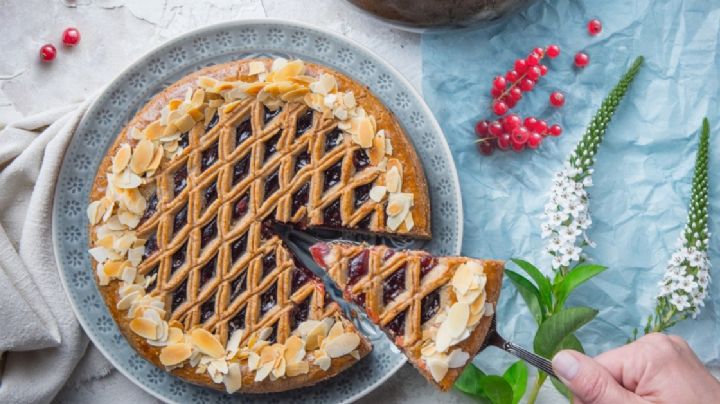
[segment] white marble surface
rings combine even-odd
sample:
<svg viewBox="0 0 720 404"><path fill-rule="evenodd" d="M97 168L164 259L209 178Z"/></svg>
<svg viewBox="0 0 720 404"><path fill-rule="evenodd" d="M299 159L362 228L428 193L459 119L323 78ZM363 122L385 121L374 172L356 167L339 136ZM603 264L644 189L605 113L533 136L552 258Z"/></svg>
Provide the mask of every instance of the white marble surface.
<svg viewBox="0 0 720 404"><path fill-rule="evenodd" d="M0 32L5 44L0 63L0 127L16 118L66 104L86 97L101 88L128 65L153 47L181 33L209 24L236 19L269 17L303 21L340 33L368 47L392 64L419 90L421 75L419 36L390 29L356 12L337 0L78 0L77 8L68 8L59 0L28 0L22 1L0 0ZM58 394L57 401L65 403L116 402L140 404L158 402L116 371L112 370L108 375L80 383L71 382ZM457 392L441 394L428 384L407 364L381 387L359 402L454 403L473 401ZM75 26L81 31L82 39L78 48L65 49L58 45L58 57L52 64L41 64L38 60L38 51L41 45L49 42L59 44L62 30L69 26ZM544 402L558 402L559 396L550 388L542 394ZM77 374L72 377L74 381L86 379L88 375Z"/></svg>

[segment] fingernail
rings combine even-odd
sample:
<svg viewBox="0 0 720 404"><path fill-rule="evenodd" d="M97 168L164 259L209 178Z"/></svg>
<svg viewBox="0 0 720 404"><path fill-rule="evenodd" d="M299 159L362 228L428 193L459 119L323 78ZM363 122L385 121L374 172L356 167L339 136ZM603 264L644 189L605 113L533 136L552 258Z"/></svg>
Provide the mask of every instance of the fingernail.
<svg viewBox="0 0 720 404"><path fill-rule="evenodd" d="M555 372L562 378L566 380L572 380L577 374L579 370L580 364L578 360L574 356L569 353L565 351L562 351L556 354L552 360L552 365Z"/></svg>

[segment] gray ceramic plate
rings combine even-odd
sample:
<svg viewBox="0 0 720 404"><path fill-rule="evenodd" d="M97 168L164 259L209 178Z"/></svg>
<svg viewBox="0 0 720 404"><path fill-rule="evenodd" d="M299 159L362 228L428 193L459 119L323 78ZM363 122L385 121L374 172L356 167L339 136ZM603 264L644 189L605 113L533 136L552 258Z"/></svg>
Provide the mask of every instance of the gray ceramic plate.
<svg viewBox="0 0 720 404"><path fill-rule="evenodd" d="M68 148L59 177L53 212L53 233L58 264L64 286L78 318L91 340L120 371L139 386L160 399L172 402L228 402L240 399L244 402L350 402L369 392L396 372L406 360L383 335L373 336L373 353L341 375L316 386L279 394L231 396L192 385L172 376L143 359L128 344L115 325L98 292L92 274L88 247L86 208L93 179L102 157L124 125L147 100L170 84L201 67L257 55L295 57L323 64L338 70L367 85L390 108L411 138L422 160L431 190L433 240L421 246L437 254L459 254L462 236L462 207L456 170L449 150L440 128L426 105L408 82L390 66L372 53L343 37L312 27L291 22L271 20L249 20L212 26L185 34L148 53L116 78L95 101L80 124Z"/></svg>

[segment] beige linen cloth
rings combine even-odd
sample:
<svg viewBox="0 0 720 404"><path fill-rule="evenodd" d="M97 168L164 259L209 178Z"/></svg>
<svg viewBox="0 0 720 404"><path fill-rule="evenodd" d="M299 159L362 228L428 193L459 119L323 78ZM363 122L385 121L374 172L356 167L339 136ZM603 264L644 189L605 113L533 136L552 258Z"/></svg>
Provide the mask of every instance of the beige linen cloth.
<svg viewBox="0 0 720 404"><path fill-rule="evenodd" d="M0 403L39 403L51 401L63 386L106 375L113 368L95 348L88 349L88 340L75 317L60 281L52 244L52 207L56 181L65 150L79 121L89 105L88 101L27 117L11 123L0 132L0 352L4 352L0 361Z"/></svg>

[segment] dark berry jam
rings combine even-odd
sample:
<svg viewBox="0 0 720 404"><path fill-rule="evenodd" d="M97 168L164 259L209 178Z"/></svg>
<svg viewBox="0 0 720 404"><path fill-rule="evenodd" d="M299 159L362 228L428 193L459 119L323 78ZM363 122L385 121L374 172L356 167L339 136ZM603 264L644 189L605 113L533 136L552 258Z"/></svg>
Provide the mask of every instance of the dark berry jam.
<svg viewBox="0 0 720 404"><path fill-rule="evenodd" d="M204 323L211 318L215 311L215 303L216 299L214 295L212 297L202 304L200 308L200 322Z"/></svg>
<svg viewBox="0 0 720 404"><path fill-rule="evenodd" d="M370 160L367 154L364 149L359 149L354 152L353 157L353 163L356 171L361 171L370 164Z"/></svg>
<svg viewBox="0 0 720 404"><path fill-rule="evenodd" d="M406 267L402 267L390 276L384 280L383 285L383 303L386 305L392 301L406 289Z"/></svg>
<svg viewBox="0 0 720 404"><path fill-rule="evenodd" d="M440 298L439 289L432 292L423 298L421 302L421 324L423 324L430 320L438 312L440 305Z"/></svg>
<svg viewBox="0 0 720 404"><path fill-rule="evenodd" d="M272 224L269 220L265 220L261 225L261 239L264 241L272 239L274 237L275 233L273 229ZM276 215L276 209L273 209L267 216L266 218L274 218Z"/></svg>
<svg viewBox="0 0 720 404"><path fill-rule="evenodd" d="M173 183L174 181L174 188L173 188L175 196L179 195L185 188L187 184L187 176L188 174L186 165L182 167L174 173Z"/></svg>
<svg viewBox="0 0 720 404"><path fill-rule="evenodd" d="M356 295L352 299L354 303L363 308L365 308L366 299L366 295L365 293L361 293Z"/></svg>
<svg viewBox="0 0 720 404"><path fill-rule="evenodd" d="M267 177L265 181L265 185L264 189L266 198L271 195L279 189L279 172L275 171Z"/></svg>
<svg viewBox="0 0 720 404"><path fill-rule="evenodd" d="M371 212L361 220L357 223L357 228L365 230L369 230L371 221L372 221L373 213Z"/></svg>
<svg viewBox="0 0 720 404"><path fill-rule="evenodd" d="M330 226L340 226L342 223L340 208L340 199L337 199L325 208L323 214L324 224Z"/></svg>
<svg viewBox="0 0 720 404"><path fill-rule="evenodd" d="M232 242L230 247L231 249L231 254L232 262L235 262L245 253L247 244L247 234L245 234L239 238L233 242Z"/></svg>
<svg viewBox="0 0 720 404"><path fill-rule="evenodd" d="M385 252L383 256L383 260L387 261L388 260L394 255L396 251L394 249L390 248L388 248Z"/></svg>
<svg viewBox="0 0 720 404"><path fill-rule="evenodd" d="M154 193L147 199L146 208L141 219L140 223L144 223L147 220L152 217L157 210L158 200L157 194Z"/></svg>
<svg viewBox="0 0 720 404"><path fill-rule="evenodd" d="M434 257L430 255L426 255L421 258L420 265L421 279L428 273L436 266L437 266L437 258Z"/></svg>
<svg viewBox="0 0 720 404"><path fill-rule="evenodd" d="M278 143L280 139L281 132L279 132L265 142L265 146L264 161L267 161L269 157L275 154L278 150Z"/></svg>
<svg viewBox="0 0 720 404"><path fill-rule="evenodd" d="M175 311L181 304L185 302L187 294L187 277L173 292L172 296L171 305L171 311Z"/></svg>
<svg viewBox="0 0 720 404"><path fill-rule="evenodd" d="M242 218L248 211L249 203L249 195L245 194L239 198L235 205L234 203L232 216L233 220L238 220Z"/></svg>
<svg viewBox="0 0 720 404"><path fill-rule="evenodd" d="M263 278L267 276L276 266L276 257L275 252L271 252L271 253L263 257L262 262L262 276Z"/></svg>
<svg viewBox="0 0 720 404"><path fill-rule="evenodd" d="M234 144L238 147L246 140L251 137L252 133L251 122L249 117L241 123L236 127L235 137L236 143Z"/></svg>
<svg viewBox="0 0 720 404"><path fill-rule="evenodd" d="M205 207L209 206L210 205L216 200L218 195L217 192L217 183L213 183L207 187L204 192Z"/></svg>
<svg viewBox="0 0 720 404"><path fill-rule="evenodd" d="M308 296L304 301L293 307L290 320L291 320L291 324L290 329L295 330L299 324L305 321L309 318L310 307L311 303L312 295Z"/></svg>
<svg viewBox="0 0 720 404"><path fill-rule="evenodd" d="M210 148L203 151L201 157L201 171L204 171L215 163L218 159L218 146L216 141Z"/></svg>
<svg viewBox="0 0 720 404"><path fill-rule="evenodd" d="M355 208L359 208L361 206L370 199L369 196L370 189L373 187L372 183L367 183L369 184L361 185L354 189L354 204Z"/></svg>
<svg viewBox="0 0 720 404"><path fill-rule="evenodd" d="M296 125L296 133L298 137L308 131L312 127L313 123L313 110L309 109L302 115L298 119Z"/></svg>
<svg viewBox="0 0 720 404"><path fill-rule="evenodd" d="M265 106L264 107L264 112L263 116L264 124L266 125L271 121L277 116L280 114L281 110L280 108L276 109L277 110L272 111Z"/></svg>
<svg viewBox="0 0 720 404"><path fill-rule="evenodd" d="M178 146L184 149L188 147L189 143L189 132L184 132L186 133L181 134L180 138L178 142Z"/></svg>
<svg viewBox="0 0 720 404"><path fill-rule="evenodd" d="M249 171L249 167L250 163L251 153L249 153L236 163L233 167L232 185L236 185L238 183L246 177Z"/></svg>
<svg viewBox="0 0 720 404"><path fill-rule="evenodd" d="M201 248L203 248L211 241L216 237L217 233L217 217L213 217L211 221L206 224L201 230Z"/></svg>
<svg viewBox="0 0 720 404"><path fill-rule="evenodd" d="M187 241L173 254L172 259L171 268L172 272L173 272L182 266L185 262L187 246Z"/></svg>
<svg viewBox="0 0 720 404"><path fill-rule="evenodd" d="M404 312L399 313L396 317L385 325L385 328L390 331L391 335L396 336L404 334L405 322L407 311L402 311Z"/></svg>
<svg viewBox="0 0 720 404"><path fill-rule="evenodd" d="M175 215L173 221L173 234L177 234L185 225L187 221L187 211L188 207L186 203Z"/></svg>
<svg viewBox="0 0 720 404"><path fill-rule="evenodd" d="M315 278L314 274L308 269L301 266L297 266L297 261L295 266L292 271L291 294L298 290L301 286L305 285L310 280Z"/></svg>
<svg viewBox="0 0 720 404"><path fill-rule="evenodd" d="M324 149L326 153L339 146L343 143L344 138L341 130L336 128L325 136Z"/></svg>
<svg viewBox="0 0 720 404"><path fill-rule="evenodd" d="M217 259L217 255L209 261L204 265L200 272L200 277L199 290L210 280L215 276Z"/></svg>
<svg viewBox="0 0 720 404"><path fill-rule="evenodd" d="M157 284L157 277L159 276L158 272L159 268L159 265L156 265L149 271L145 274L146 278L150 278L154 276L154 279L149 283L145 289L148 293L154 289Z"/></svg>
<svg viewBox="0 0 720 404"><path fill-rule="evenodd" d="M305 183L293 194L292 198L292 202L291 213L294 214L303 206L307 205L309 198L309 191L310 185L309 183Z"/></svg>
<svg viewBox="0 0 720 404"><path fill-rule="evenodd" d="M301 169L310 164L310 156L307 150L305 150L297 155L295 159L295 167L294 165L295 172L297 172Z"/></svg>
<svg viewBox="0 0 720 404"><path fill-rule="evenodd" d="M231 333L239 329L245 329L246 307L243 307L228 323L229 331Z"/></svg>
<svg viewBox="0 0 720 404"><path fill-rule="evenodd" d="M350 286L355 284L362 277L368 273L368 263L370 254L368 250L364 250L359 254L350 260L349 267L347 285Z"/></svg>
<svg viewBox="0 0 720 404"><path fill-rule="evenodd" d="M219 120L219 114L216 112L213 116L208 124L205 129L206 132L210 131L212 129L218 124Z"/></svg>
<svg viewBox="0 0 720 404"><path fill-rule="evenodd" d="M156 236L156 233L152 233L154 234L149 235L146 241L145 246L145 250L143 255L143 259L144 259L150 256L155 252L156 252L158 248Z"/></svg>
<svg viewBox="0 0 720 404"><path fill-rule="evenodd" d="M231 284L231 299L234 299L243 293L247 288L246 278L247 276L247 270L244 270Z"/></svg>
<svg viewBox="0 0 720 404"><path fill-rule="evenodd" d="M324 190L327 190L337 184L341 181L342 167L342 160L340 160L326 170L324 177Z"/></svg>
<svg viewBox="0 0 720 404"><path fill-rule="evenodd" d="M276 284L274 284L269 288L261 295L260 300L260 317L262 317L276 305L277 301L277 288Z"/></svg>

